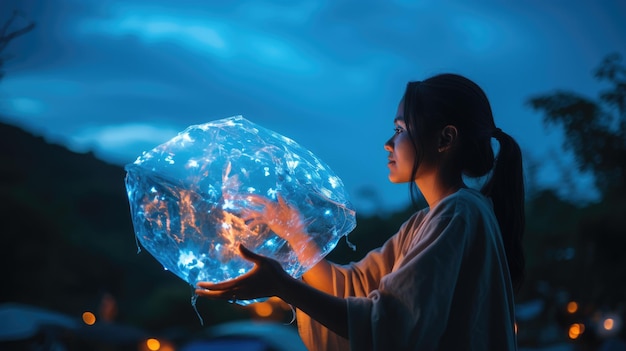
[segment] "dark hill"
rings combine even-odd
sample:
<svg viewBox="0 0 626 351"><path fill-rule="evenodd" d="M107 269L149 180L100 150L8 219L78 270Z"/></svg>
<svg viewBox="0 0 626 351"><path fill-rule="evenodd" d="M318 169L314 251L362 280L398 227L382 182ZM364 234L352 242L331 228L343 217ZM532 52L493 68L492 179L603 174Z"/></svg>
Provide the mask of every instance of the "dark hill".
<svg viewBox="0 0 626 351"><path fill-rule="evenodd" d="M59 145L54 145L17 127L0 123L0 147L3 151L0 157L0 212L2 216L0 256L2 271L2 288L0 292L0 302L19 302L47 308L79 317L85 310L98 313L104 296L113 296L117 307L116 321L141 325L148 328L164 328L184 324L199 327L199 320L190 304L191 290L184 282L162 268L158 262L144 250L138 255L124 183L125 172L122 167L103 162L90 153L84 154L75 153ZM220 321L220 316L212 310L210 319L204 316L207 323Z"/></svg>

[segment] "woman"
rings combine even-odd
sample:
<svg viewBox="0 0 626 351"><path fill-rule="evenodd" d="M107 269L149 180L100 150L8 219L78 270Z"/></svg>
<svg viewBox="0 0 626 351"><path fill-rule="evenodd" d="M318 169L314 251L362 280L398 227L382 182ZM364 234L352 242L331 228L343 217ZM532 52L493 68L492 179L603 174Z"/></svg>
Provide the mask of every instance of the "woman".
<svg viewBox="0 0 626 351"><path fill-rule="evenodd" d="M298 329L309 350L515 350L514 313L514 290L522 282L524 263L521 241L524 228L524 192L520 148L512 138L495 126L489 102L481 88L467 78L453 74L441 74L422 81L408 83L394 121L395 133L384 146L388 153L389 180L395 183L409 182L413 199L417 187L429 206L411 216L383 246L369 253L359 262L341 266L322 260L297 280L287 274L276 261L255 254L240 245L241 256L255 263L255 269L240 278L219 284L198 283L197 295L220 299L248 299L277 296L297 308ZM305 238L298 216L280 198L278 203L268 202L264 213L254 214L251 225L263 221L295 247ZM480 192L467 187L462 176L479 177L489 175ZM316 248L309 245L299 256L303 259L315 254ZM493 157L492 137L499 142L498 158Z"/></svg>

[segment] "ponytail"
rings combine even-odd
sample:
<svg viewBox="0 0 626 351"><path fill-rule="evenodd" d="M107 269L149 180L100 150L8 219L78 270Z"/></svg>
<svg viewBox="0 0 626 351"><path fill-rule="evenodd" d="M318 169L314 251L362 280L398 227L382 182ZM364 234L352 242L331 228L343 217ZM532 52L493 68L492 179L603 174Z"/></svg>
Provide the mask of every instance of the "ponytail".
<svg viewBox="0 0 626 351"><path fill-rule="evenodd" d="M507 257L507 261L513 285L515 291L519 291L524 279L525 261L522 244L522 240L525 227L525 213L524 186L521 151L516 141L509 135L497 128L492 136L500 143L500 149L495 161L493 172L488 182L482 187L481 192L492 199L495 213L500 229Z"/></svg>

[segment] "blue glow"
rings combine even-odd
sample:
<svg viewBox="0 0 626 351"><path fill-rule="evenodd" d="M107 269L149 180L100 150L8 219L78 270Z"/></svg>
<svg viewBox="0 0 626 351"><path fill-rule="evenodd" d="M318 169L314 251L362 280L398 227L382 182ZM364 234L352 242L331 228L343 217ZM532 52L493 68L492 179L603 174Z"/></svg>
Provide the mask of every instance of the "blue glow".
<svg viewBox="0 0 626 351"><path fill-rule="evenodd" d="M239 256L236 247L239 242L259 254L276 259L291 276L299 277L331 251L341 237L349 233L356 225L355 213L339 178L313 154L293 141L252 123L240 116L236 116L196 126L191 126L174 138L142 155L133 163L126 166L126 183L135 233L140 244L166 268L194 287L199 281L219 282L235 278L249 271L253 265ZM264 196L270 201L277 201L277 194L292 207L297 208L306 223L306 232L321 251L319 257L300 263L289 244L264 225L249 228L243 217L245 209L261 205L249 201L249 195Z"/></svg>

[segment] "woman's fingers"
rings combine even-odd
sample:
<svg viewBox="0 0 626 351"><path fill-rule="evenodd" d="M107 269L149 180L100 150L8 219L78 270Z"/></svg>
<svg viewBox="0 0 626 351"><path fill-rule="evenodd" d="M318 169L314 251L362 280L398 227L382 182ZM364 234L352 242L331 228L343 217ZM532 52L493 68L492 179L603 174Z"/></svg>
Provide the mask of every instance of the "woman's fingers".
<svg viewBox="0 0 626 351"><path fill-rule="evenodd" d="M230 280L223 282L219 283L203 282L198 282L197 285L199 287L210 290L225 290L234 288L236 284L236 280Z"/></svg>
<svg viewBox="0 0 626 351"><path fill-rule="evenodd" d="M212 290L200 289L196 289L195 292L196 295L205 297L213 299L218 299L229 300L234 301L242 298L237 296L236 292L233 290Z"/></svg>
<svg viewBox="0 0 626 351"><path fill-rule="evenodd" d="M239 244L238 247L239 247L239 251L242 257L247 260L255 263L259 263L264 260L264 256L259 255L253 252L246 248L243 244Z"/></svg>
<svg viewBox="0 0 626 351"><path fill-rule="evenodd" d="M286 206L287 206L287 205L283 197L278 194L277 193L277 197L276 195L278 202L278 203L280 206L282 208Z"/></svg>
<svg viewBox="0 0 626 351"><path fill-rule="evenodd" d="M270 204L270 200L262 196L254 194L250 194L246 196L246 200L252 204L255 205L260 205L264 207L269 205Z"/></svg>

